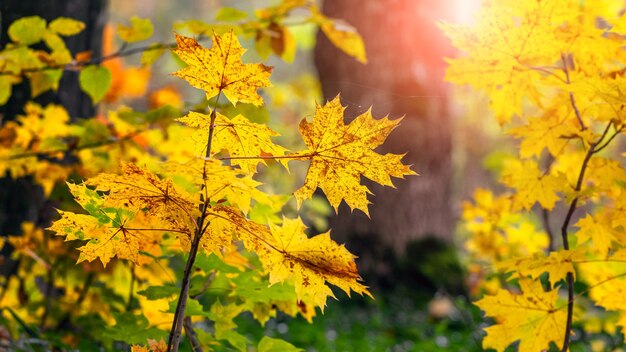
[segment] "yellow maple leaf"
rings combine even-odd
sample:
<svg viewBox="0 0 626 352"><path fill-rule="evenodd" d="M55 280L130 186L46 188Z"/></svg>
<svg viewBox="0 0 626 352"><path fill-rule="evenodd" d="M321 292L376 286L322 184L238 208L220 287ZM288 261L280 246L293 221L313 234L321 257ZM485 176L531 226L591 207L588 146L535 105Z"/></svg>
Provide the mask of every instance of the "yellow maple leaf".
<svg viewBox="0 0 626 352"><path fill-rule="evenodd" d="M522 294L515 294L503 289L499 290L496 295L487 296L476 302L486 315L495 319L496 324L485 329L487 335L483 340L483 347L496 349L498 351L503 351L510 345L519 340L519 352L535 352L549 349L550 342L554 341L558 344L563 341L567 316L564 306L557 305L558 289L545 292L539 280L519 279Z"/></svg>
<svg viewBox="0 0 626 352"><path fill-rule="evenodd" d="M520 156L525 159L534 156L540 157L545 147L551 155L555 156L563 152L565 147L573 137L580 133L580 128L578 123L572 116L568 119L560 117L560 114L565 115L562 111L548 110L544 116L529 119L525 125L512 129L508 132L514 136L521 139L520 150ZM561 104L559 108L570 105Z"/></svg>
<svg viewBox="0 0 626 352"><path fill-rule="evenodd" d="M263 155L276 156L284 156L286 149L273 143L271 137L278 136L278 134L265 125L253 123L241 115L237 115L232 119L216 112L214 124L215 128L211 148L211 154L213 155L225 149L231 158L231 163L239 166L247 172L254 173L258 164L264 160L260 158L255 158ZM206 155L207 142L211 120L209 115L193 112L177 120L186 125L197 129L191 138L195 146L195 151L200 155Z"/></svg>
<svg viewBox="0 0 626 352"><path fill-rule="evenodd" d="M148 170L129 163L121 163L122 175L102 173L85 181L86 185L95 187L96 190L108 192L104 198L104 205L112 207L132 209L136 211L142 211L148 216L159 222L158 226L182 233L193 233L196 208L196 199L189 194L184 193L179 189L175 188L171 180L163 180Z"/></svg>
<svg viewBox="0 0 626 352"><path fill-rule="evenodd" d="M252 201L268 204L272 202L267 194L261 191L257 188L261 183L253 179L251 175L241 170L224 165L220 161L212 159L208 160L196 158L183 164L171 162L164 165L164 169L168 174L181 176L187 179L187 181L196 185L198 190L204 186L204 193L209 200L213 202L220 203L226 201L239 209L245 214L249 212ZM206 180L202 179L205 172Z"/></svg>
<svg viewBox="0 0 626 352"><path fill-rule="evenodd" d="M542 207L548 210L552 210L556 202L560 199L557 193L562 188L563 182L560 176L542 173L539 169L536 161L532 160L509 160L505 165L503 172L501 181L506 185L516 190L514 197L516 206L523 209L530 209L535 203L539 203Z"/></svg>
<svg viewBox="0 0 626 352"><path fill-rule="evenodd" d="M343 245L339 245L330 238L329 232L309 238L305 233L306 227L299 218L295 219L284 218L282 226L270 225L272 242L268 242L272 250L258 256L270 274L270 285L285 281L293 282L299 301L311 302L323 310L328 296L335 297L326 283L334 285L340 288L349 295L351 291L372 297L366 287L360 283L361 279L359 275L354 261L356 257L349 252Z"/></svg>
<svg viewBox="0 0 626 352"><path fill-rule="evenodd" d="M78 249L80 253L77 263L99 259L105 267L113 257L128 260L136 264L144 264L152 260L147 256L141 255L141 251L147 252L153 255L160 255L160 233L143 228L145 221L137 221L138 218L129 213L102 214L109 219L108 223L102 223L102 218L62 211L58 211L62 218L53 223L48 229L55 232L59 235L66 236L66 241L77 240L88 241Z"/></svg>
<svg viewBox="0 0 626 352"><path fill-rule="evenodd" d="M594 216L588 214L583 218L582 218L574 225L580 229L576 234L577 241L579 245L591 240L592 249L600 255L607 255L613 248L612 242L618 242L618 237L622 237L620 232L617 231L611 224L611 218L607 212L600 212Z"/></svg>
<svg viewBox="0 0 626 352"><path fill-rule="evenodd" d="M233 31L221 35L213 34L213 46L210 50L200 46L195 39L176 34L177 48L173 50L188 66L173 74L186 80L193 86L205 91L209 99L222 93L234 104L238 102L250 103L258 106L263 105L263 99L256 93L257 89L271 86L269 79L272 68L261 64L243 64L240 58L245 51L241 46Z"/></svg>
<svg viewBox="0 0 626 352"><path fill-rule="evenodd" d="M537 87L544 79L544 75L533 67L551 64L560 59L561 52L567 51L567 43L557 39L564 22L577 17L577 6L564 6L561 0L536 1L532 0L500 0L496 1L485 1L477 15L475 25L464 25L442 24L443 30L452 40L454 46L469 54L465 56L449 60L450 66L446 74L446 79L459 84L470 84L479 89L485 90L491 99L491 106L501 124L509 121L512 115L521 113L521 106L525 96L537 102L541 96Z"/></svg>
<svg viewBox="0 0 626 352"><path fill-rule="evenodd" d="M335 46L347 54L353 57L363 64L367 64L367 57L364 43L362 38L355 28L347 22L341 19L335 19L324 16L316 7L312 7L311 9L314 21L319 24L321 30Z"/></svg>
<svg viewBox="0 0 626 352"><path fill-rule="evenodd" d="M517 272L516 276L529 276L533 279L537 279L544 273L548 272L551 287L555 287L556 283L565 279L568 273L572 273L575 277L574 263L585 260L584 251L578 249L574 250L561 250L552 252L547 256L540 252L528 257L511 259L497 264L496 267L506 272Z"/></svg>
<svg viewBox="0 0 626 352"><path fill-rule="evenodd" d="M626 249L619 249L611 257L603 256L594 260L589 260L586 264L578 266L579 277L583 278L589 285L589 297L599 306L609 311L618 311L622 316L618 323L622 328L626 327L626 321L623 315L626 310L626 303L623 298L626 293Z"/></svg>
<svg viewBox="0 0 626 352"><path fill-rule="evenodd" d="M296 154L300 159L311 159L304 185L294 193L298 203L311 197L318 187L323 190L330 203L336 210L343 199L353 209L359 209L369 215L367 195L371 191L365 186L360 184L360 178L363 176L382 185L394 187L390 176L402 178L406 175L415 175L415 172L401 162L403 155L390 153L383 155L377 153L373 150L382 144L390 133L399 123L401 119L391 120L385 117L376 121L369 110L345 125L343 114L345 109L341 104L339 96L323 106L318 105L312 123L302 119L299 130L308 148Z"/></svg>

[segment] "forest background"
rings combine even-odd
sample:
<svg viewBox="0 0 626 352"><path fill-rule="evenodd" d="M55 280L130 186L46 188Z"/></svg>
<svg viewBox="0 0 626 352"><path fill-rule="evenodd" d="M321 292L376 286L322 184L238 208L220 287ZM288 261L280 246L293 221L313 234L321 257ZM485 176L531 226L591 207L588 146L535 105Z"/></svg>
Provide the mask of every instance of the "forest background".
<svg viewBox="0 0 626 352"><path fill-rule="evenodd" d="M581 1L484 2L477 15L478 3L463 1L397 1L387 4L340 1L319 4L307 1L251 2L134 3L114 0L82 6L69 0L61 11L78 11L83 22L25 17L29 4L3 4L1 99L3 103L2 166L10 176L2 179L3 286L2 297L3 344L24 350L114 348L141 350L279 350L404 350L559 349L604 350L621 348L623 264L622 192L624 175L620 153L623 8L610 0L593 7ZM179 163L192 152L205 158ZM364 295L349 300L340 290ZM239 64L240 42L248 50ZM210 74L222 71L216 87ZM444 83L444 79L475 88Z"/></svg>

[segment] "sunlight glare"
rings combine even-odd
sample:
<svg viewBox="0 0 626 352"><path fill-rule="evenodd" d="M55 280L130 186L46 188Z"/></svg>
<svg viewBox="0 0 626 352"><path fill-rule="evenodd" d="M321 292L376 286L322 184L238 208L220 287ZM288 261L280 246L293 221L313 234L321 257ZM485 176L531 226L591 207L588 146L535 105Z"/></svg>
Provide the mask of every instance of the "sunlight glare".
<svg viewBox="0 0 626 352"><path fill-rule="evenodd" d="M457 23L467 25L472 25L475 21L475 14L481 4L481 0L454 0L454 9L452 10L454 14L454 22Z"/></svg>

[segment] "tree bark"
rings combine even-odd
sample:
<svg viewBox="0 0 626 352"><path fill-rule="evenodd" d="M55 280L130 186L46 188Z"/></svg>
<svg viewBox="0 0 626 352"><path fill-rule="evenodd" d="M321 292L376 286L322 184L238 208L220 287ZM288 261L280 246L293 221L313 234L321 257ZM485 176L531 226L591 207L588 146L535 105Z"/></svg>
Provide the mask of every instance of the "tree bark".
<svg viewBox="0 0 626 352"><path fill-rule="evenodd" d="M364 39L369 62L365 65L340 52L320 32L315 53L315 58L325 98L330 99L341 93L343 105L348 105L346 115L349 120L373 106L374 118L389 115L393 118L405 116L401 124L391 135L380 152L407 153L403 160L421 175L393 181L397 189L367 183L373 194L370 208L371 220L359 210L351 214L345 203L341 205L337 216L330 220L333 235L341 241L349 242L348 246L367 263L371 251L389 247L397 254L402 254L408 242L433 236L451 243L454 225L450 199L451 195L451 131L447 91L443 78L445 64L442 57L452 55L452 49L433 21L444 18L451 1L405 0L375 1L343 0L326 0L322 11L329 17L343 19L355 27Z"/></svg>

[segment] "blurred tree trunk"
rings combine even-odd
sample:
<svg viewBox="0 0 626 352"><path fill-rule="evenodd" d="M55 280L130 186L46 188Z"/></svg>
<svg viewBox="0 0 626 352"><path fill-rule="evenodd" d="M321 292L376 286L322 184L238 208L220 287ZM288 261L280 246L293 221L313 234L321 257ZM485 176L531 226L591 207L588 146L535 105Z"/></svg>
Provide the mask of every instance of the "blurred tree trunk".
<svg viewBox="0 0 626 352"><path fill-rule="evenodd" d="M327 16L344 20L356 28L364 40L369 62L365 65L340 52L320 32L315 53L315 62L318 69L325 99L330 99L341 93L342 103L348 106L346 116L351 119L373 106L374 117L390 116L396 118L406 115L400 126L390 136L382 152L407 153L403 160L421 175L395 181L397 189L368 184L374 194L370 210L371 220L360 211L350 214L349 208L342 203L338 215L330 220L335 238L349 243L349 248L362 258L363 266L375 265L367 261L373 251L388 248L397 254L402 253L409 242L434 236L450 244L454 225L450 199L451 194L451 127L446 86L443 82L444 66L443 56L452 56L452 49L436 25L434 20L444 19L451 8L451 0L434 1L424 0L363 1L357 0L326 0L322 10Z"/></svg>
<svg viewBox="0 0 626 352"><path fill-rule="evenodd" d="M1 0L0 5L0 48L10 42L7 34L9 25L19 18L38 15L49 21L62 16L77 19L86 23L86 28L78 35L65 39L68 48L73 55L83 51L91 51L94 57L101 56L102 34L105 19L106 0ZM24 221L29 221L45 227L50 220L53 206L47 202L40 187L33 183L29 177L15 180L0 174L0 235L21 234L20 224ZM92 117L95 112L89 97L80 90L78 83L78 72L65 71L59 84L58 92L49 91L37 97L34 101L45 106L50 103L61 104L66 108L72 117ZM31 98L28 80L24 80L21 84L13 86L12 95L6 105L0 107L0 122L15 119L16 115L23 113L23 107ZM3 263L0 274L7 275L13 270L11 263ZM10 250L5 246L2 255L6 257Z"/></svg>

